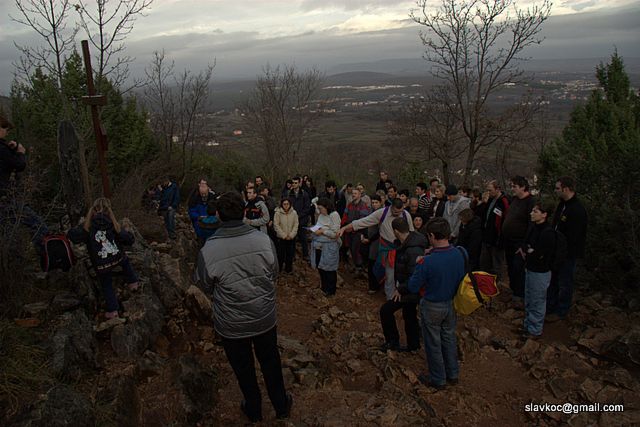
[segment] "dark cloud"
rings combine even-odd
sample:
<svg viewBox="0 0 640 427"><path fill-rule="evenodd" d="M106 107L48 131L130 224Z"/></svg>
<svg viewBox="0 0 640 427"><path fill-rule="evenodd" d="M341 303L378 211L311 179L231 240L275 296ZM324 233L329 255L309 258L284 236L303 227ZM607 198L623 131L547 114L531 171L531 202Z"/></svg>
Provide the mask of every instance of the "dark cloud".
<svg viewBox="0 0 640 427"><path fill-rule="evenodd" d="M153 51L164 49L168 58L175 60L177 69L187 68L196 71L216 60L215 79L252 78L259 74L265 64L294 63L301 67L315 66L322 70L334 71L373 68L369 71L402 72L427 72L421 61L423 47L418 36L421 26L409 25L397 29L349 34L342 34L335 30L308 31L289 36L277 37L266 37L258 31L249 28L244 31L225 32L218 29L207 32L157 36L127 42L127 54L137 58L131 67L132 75L142 76L144 69L151 60ZM525 51L525 55L538 59L569 58L607 58L615 45L622 56L629 57L640 57L640 45L638 41L640 26L640 6L571 15L552 16L544 26L543 34L546 38L542 45L533 47ZM6 94L9 88L13 70L10 63L19 57L11 41L5 37L0 43L0 93ZM39 44L37 37L32 34L23 34L17 40L24 44ZM350 2L329 1L328 3L345 4ZM374 1L358 3L374 4L379 3ZM398 58L414 60L402 62ZM308 6L314 2L307 0Z"/></svg>

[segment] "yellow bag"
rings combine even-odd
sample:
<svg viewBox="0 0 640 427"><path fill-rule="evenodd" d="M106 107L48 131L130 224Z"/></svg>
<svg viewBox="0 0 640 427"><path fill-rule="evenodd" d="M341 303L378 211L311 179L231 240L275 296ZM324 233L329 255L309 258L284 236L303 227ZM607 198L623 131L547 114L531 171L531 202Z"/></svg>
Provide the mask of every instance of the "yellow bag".
<svg viewBox="0 0 640 427"><path fill-rule="evenodd" d="M492 298L498 295L499 291L496 284L496 276L482 271L476 271L465 275L459 286L453 301L454 308L456 312L463 315L467 315L484 305Z"/></svg>
<svg viewBox="0 0 640 427"><path fill-rule="evenodd" d="M460 284L452 302L457 313L464 315L470 314L480 307L488 303L489 300L499 294L496 281L496 275L490 274L482 271L470 272L467 253L459 247L458 248L464 257L465 269L466 274Z"/></svg>

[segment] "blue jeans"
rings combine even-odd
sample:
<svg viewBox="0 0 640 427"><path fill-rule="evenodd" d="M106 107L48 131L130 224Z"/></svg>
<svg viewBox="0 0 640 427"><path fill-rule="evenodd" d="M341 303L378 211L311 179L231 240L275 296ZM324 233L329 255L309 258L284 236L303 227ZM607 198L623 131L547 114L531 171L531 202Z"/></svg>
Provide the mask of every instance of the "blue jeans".
<svg viewBox="0 0 640 427"><path fill-rule="evenodd" d="M556 314L561 317L565 317L571 307L574 287L574 277L576 265L576 258L568 258L557 271L553 272L547 295L547 312Z"/></svg>
<svg viewBox="0 0 640 427"><path fill-rule="evenodd" d="M525 306L525 310L524 329L533 335L541 335L542 333L546 310L547 291L551 278L551 271L542 273L526 270L525 283L525 296L524 300Z"/></svg>
<svg viewBox="0 0 640 427"><path fill-rule="evenodd" d="M119 308L118 300L112 284L113 275L113 271L99 274L97 276L102 288L103 293L106 303L107 312L117 311ZM128 258L124 258L120 264L122 268L126 283L128 284L138 282L138 278Z"/></svg>
<svg viewBox="0 0 640 427"><path fill-rule="evenodd" d="M176 237L175 228L175 217L176 213L173 208L169 207L166 211L163 212L163 217L166 229L169 236L172 240Z"/></svg>
<svg viewBox="0 0 640 427"><path fill-rule="evenodd" d="M452 301L432 302L424 299L420 300L421 324L429 373L429 383L436 385L444 385L447 379L452 380L457 379L459 375L459 370L457 350L456 325L456 316Z"/></svg>

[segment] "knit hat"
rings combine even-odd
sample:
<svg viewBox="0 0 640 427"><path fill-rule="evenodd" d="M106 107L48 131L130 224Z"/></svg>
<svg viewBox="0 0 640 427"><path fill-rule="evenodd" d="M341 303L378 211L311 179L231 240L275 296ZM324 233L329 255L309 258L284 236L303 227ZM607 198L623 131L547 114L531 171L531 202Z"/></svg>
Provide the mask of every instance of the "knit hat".
<svg viewBox="0 0 640 427"><path fill-rule="evenodd" d="M445 195L450 196L450 195L453 196L458 194L458 190L456 186L451 184L446 187Z"/></svg>

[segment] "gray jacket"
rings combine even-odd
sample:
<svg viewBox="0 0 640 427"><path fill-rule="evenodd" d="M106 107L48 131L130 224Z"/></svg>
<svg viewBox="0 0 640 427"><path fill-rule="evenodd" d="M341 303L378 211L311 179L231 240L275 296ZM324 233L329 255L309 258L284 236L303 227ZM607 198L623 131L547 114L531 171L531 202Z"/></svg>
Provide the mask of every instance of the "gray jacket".
<svg viewBox="0 0 640 427"><path fill-rule="evenodd" d="M197 274L207 293L212 297L214 326L217 333L225 338L234 339L246 338L259 335L268 331L276 325L275 283L278 267L276 252L269 236L239 221L230 221L222 224L216 233L206 241L198 256Z"/></svg>

